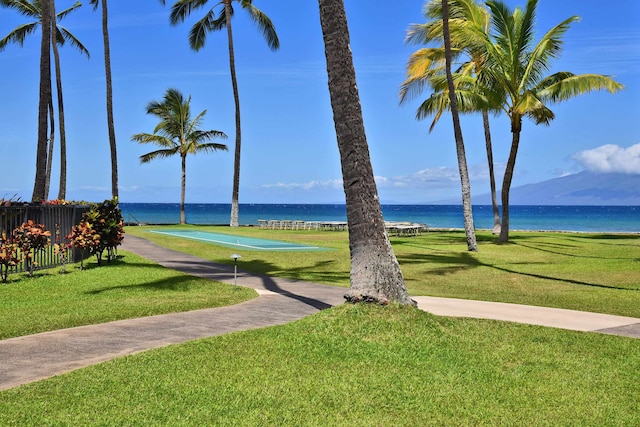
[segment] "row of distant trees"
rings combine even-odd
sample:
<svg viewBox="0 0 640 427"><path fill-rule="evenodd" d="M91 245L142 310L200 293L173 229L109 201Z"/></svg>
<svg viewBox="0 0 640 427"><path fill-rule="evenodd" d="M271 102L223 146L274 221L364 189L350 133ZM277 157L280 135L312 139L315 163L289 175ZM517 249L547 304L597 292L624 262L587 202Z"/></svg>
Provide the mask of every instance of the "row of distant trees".
<svg viewBox="0 0 640 427"><path fill-rule="evenodd" d="M473 0L428 0L425 5L426 23L410 27L406 41L431 46L420 50L410 57L407 79L401 89L401 98L419 95L428 88L428 96L418 111L417 118L434 116L434 125L445 111L451 111L461 179L466 233L469 250L477 251L471 208L470 189L461 130L459 124L459 113L479 112L483 114L489 164L493 171L488 116L502 112L509 117L513 136L502 187L502 218L496 220L496 230L500 228L499 242L507 242L509 233L509 192L519 146L523 117L529 117L537 124L549 124L554 117L549 105L594 90L618 91L623 86L606 76L591 74L575 75L569 72L545 73L561 51L562 37L577 17L571 17L551 29L536 44L534 37L537 0L528 0L525 8L512 10L504 2L491 0L482 5ZM343 174L351 253L351 288L346 297L350 301L400 302L411 305L399 267L385 231L367 145L354 69L350 51L348 26L343 0L318 0L329 80L329 89ZM190 46L195 50L203 48L208 32L226 30L229 50L230 73L234 95L236 122L233 195L230 226L238 226L238 196L241 140L240 108L235 67L231 19L233 15L233 4L237 4L250 15L261 30L270 48L278 49L279 42L270 18L252 4L252 0L220 0L193 27L189 36ZM15 3L40 5L40 23L42 27L41 76L36 177L33 200L44 200L47 164L47 127L51 97L49 53L54 39L58 41L54 0L0 0L1 4L7 6ZM171 7L170 22L174 25L182 22L195 10L208 5L207 0L179 0ZM103 26L107 80L107 105L110 105L110 76L106 0L102 0ZM117 196L117 168L114 139L112 146L114 196ZM140 134L133 137L141 142L151 137ZM494 195L494 207L497 213L497 199ZM90 0L96 8L99 0ZM495 195L495 184L492 177L492 190Z"/></svg>

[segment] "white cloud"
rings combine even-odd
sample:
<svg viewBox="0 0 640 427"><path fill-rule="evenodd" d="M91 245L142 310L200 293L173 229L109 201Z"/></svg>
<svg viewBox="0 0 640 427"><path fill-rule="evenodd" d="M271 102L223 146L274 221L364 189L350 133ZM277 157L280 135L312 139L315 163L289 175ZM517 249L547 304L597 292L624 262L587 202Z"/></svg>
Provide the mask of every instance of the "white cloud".
<svg viewBox="0 0 640 427"><path fill-rule="evenodd" d="M640 174L640 144L636 144L626 148L613 144L607 144L594 149L578 152L571 157L578 162L586 169L593 172L612 173Z"/></svg>
<svg viewBox="0 0 640 427"><path fill-rule="evenodd" d="M460 185L460 179L458 169L450 167L439 167L420 170L410 175L396 176L392 177L380 176L375 176L376 185L381 189L449 189ZM343 190L342 179L334 179L332 180L315 180L304 183L286 183L280 182L272 184L264 184L260 188L274 190L302 190L306 191L327 190ZM488 180L488 169L486 164L469 165L469 173L471 181Z"/></svg>
<svg viewBox="0 0 640 427"><path fill-rule="evenodd" d="M328 180L320 181L316 180L305 183L283 183L279 182L274 184L268 184L262 185L262 188L269 189L297 190L304 190L308 191L321 189L325 190L329 189L330 190L342 189L342 179L335 179L333 180Z"/></svg>

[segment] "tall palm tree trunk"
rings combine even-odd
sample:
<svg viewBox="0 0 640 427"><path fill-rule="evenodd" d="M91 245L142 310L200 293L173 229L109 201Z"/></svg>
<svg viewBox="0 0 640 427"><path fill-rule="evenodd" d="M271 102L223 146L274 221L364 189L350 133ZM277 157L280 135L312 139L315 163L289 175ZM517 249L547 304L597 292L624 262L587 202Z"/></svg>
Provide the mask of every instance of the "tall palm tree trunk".
<svg viewBox="0 0 640 427"><path fill-rule="evenodd" d="M230 223L231 227L239 227L239 192L240 170L241 146L241 130L240 103L235 64L235 60L231 20L231 4L230 0L225 0L226 29L227 29L230 70L233 92L235 107L235 133L234 165L233 180L232 201Z"/></svg>
<svg viewBox="0 0 640 427"><path fill-rule="evenodd" d="M519 146L522 121L522 117L515 115L512 119L512 143L509 157L506 166L502 189L502 225L498 241L500 243L507 243L509 238L509 194L516 162L517 154Z"/></svg>
<svg viewBox="0 0 640 427"><path fill-rule="evenodd" d="M52 44L54 60L56 80L57 99L58 105L58 115L60 142L60 176L59 189L57 198L63 201L66 197L66 175L67 171L66 156L66 139L65 120L61 75L61 69L59 53L57 42L57 28L54 24L52 27ZM52 16L55 16L55 5L54 0L52 0ZM49 162L51 165L51 156Z"/></svg>
<svg viewBox="0 0 640 427"><path fill-rule="evenodd" d="M108 9L107 0L101 0L102 4L102 22L104 53L105 71L106 85L106 99L107 119L109 139L110 148L111 166L112 199L118 199L118 172L117 149L114 124L113 103L113 94L111 68L110 47L108 27Z"/></svg>
<svg viewBox="0 0 640 427"><path fill-rule="evenodd" d="M181 188L180 209L180 224L186 224L185 200L186 186L186 153L181 154L181 169L182 173L181 180Z"/></svg>
<svg viewBox="0 0 640 427"><path fill-rule="evenodd" d="M445 49L446 72L448 87L451 111L453 122L457 156L461 183L463 208L464 226L468 249L470 251L476 252L478 250L477 245L473 220L471 197L471 192L463 138L460 123L455 87L451 71L451 64L452 60L451 47L449 28L449 9L448 0L442 0L443 18L443 34Z"/></svg>
<svg viewBox="0 0 640 427"><path fill-rule="evenodd" d="M46 173L45 190L44 192L46 200L49 197L50 187L50 182L51 178L55 136L55 119L53 102L52 93L52 89L50 88L51 92L49 93L51 94L48 105L49 127L48 151Z"/></svg>
<svg viewBox="0 0 640 427"><path fill-rule="evenodd" d="M492 234L499 234L501 229L500 214L498 204L496 186L494 164L492 148L492 143L489 120L489 116L487 111L483 109L482 114L484 129L486 149L490 181L492 207L494 222Z"/></svg>
<svg viewBox="0 0 640 427"><path fill-rule="evenodd" d="M37 143L36 160L36 167L34 183L34 189L32 195L32 202L38 202L46 199L45 190L47 162L47 154L48 106L51 96L51 65L50 55L51 33L52 20L51 11L51 4L50 0L43 0L41 5L42 9L42 33L40 65L40 75L39 98Z"/></svg>
<svg viewBox="0 0 640 427"><path fill-rule="evenodd" d="M389 241L385 228L369 154L352 56L350 52L348 27L343 0L319 0L321 23L325 48L330 96L342 168L343 182L346 200L351 260L350 289L344 298L351 302L373 302L385 304L391 301L409 305L415 304L408 294L402 273Z"/></svg>

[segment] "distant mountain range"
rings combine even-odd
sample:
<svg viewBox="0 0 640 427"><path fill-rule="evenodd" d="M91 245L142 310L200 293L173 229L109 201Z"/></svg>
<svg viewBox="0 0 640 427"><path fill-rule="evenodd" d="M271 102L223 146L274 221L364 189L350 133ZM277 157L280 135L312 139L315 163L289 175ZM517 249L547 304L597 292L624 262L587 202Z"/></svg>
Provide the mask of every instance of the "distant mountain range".
<svg viewBox="0 0 640 427"><path fill-rule="evenodd" d="M529 184L517 187L512 187L510 194L510 205L626 205L633 206L640 205L640 175L616 173L596 173L583 171L579 173L549 180L534 184ZM474 204L491 204L490 194L484 194L472 198ZM500 193L498 188L498 200L500 200Z"/></svg>

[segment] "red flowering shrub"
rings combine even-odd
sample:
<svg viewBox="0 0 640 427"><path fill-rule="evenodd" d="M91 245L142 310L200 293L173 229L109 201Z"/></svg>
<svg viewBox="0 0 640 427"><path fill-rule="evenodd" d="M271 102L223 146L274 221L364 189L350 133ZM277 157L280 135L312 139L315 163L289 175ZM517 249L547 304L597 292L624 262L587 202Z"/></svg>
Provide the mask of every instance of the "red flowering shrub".
<svg viewBox="0 0 640 427"><path fill-rule="evenodd" d="M29 271L30 276L33 276L33 271L37 263L35 261L35 255L50 244L50 240L51 232L47 230L43 224L36 224L33 220L29 220L13 230L13 240L19 247L23 255L25 264L25 269Z"/></svg>
<svg viewBox="0 0 640 427"><path fill-rule="evenodd" d="M71 241L72 246L83 249L91 254L96 255L98 265L102 264L102 256L105 250L107 251L107 260L110 261L115 257L115 248L120 245L124 237L123 220L121 212L114 200L107 200L102 203L94 206L87 212L83 214L83 218L79 225L73 227L72 232L67 238Z"/></svg>
<svg viewBox="0 0 640 427"><path fill-rule="evenodd" d="M13 267L17 265L21 262L18 245L11 239L7 239L5 234L3 233L0 239L0 276L3 283L6 283L8 273L11 267Z"/></svg>

